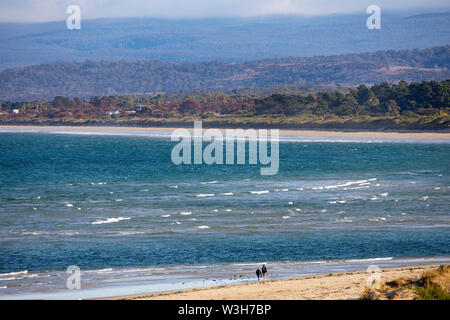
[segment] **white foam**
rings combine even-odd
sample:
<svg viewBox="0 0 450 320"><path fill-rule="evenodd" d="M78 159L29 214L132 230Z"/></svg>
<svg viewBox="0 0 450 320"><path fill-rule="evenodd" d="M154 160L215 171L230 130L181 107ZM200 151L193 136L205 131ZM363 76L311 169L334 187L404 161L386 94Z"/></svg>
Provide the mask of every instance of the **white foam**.
<svg viewBox="0 0 450 320"><path fill-rule="evenodd" d="M294 205L294 203L292 202L288 202L289 205Z"/></svg>
<svg viewBox="0 0 450 320"><path fill-rule="evenodd" d="M178 214L183 215L190 215L193 213L191 211L187 211L185 212L181 212Z"/></svg>
<svg viewBox="0 0 450 320"><path fill-rule="evenodd" d="M391 260L394 258L392 257L384 257L380 258L376 258L360 259L355 259L345 260L348 262L362 262L379 261L386 261Z"/></svg>
<svg viewBox="0 0 450 320"><path fill-rule="evenodd" d="M103 224L114 223L119 222L125 220L129 220L132 218L130 217L120 217L116 218L109 218L105 220L100 220L90 223L94 225Z"/></svg>
<svg viewBox="0 0 450 320"><path fill-rule="evenodd" d="M196 197L211 197L215 196L215 194L197 194Z"/></svg>
<svg viewBox="0 0 450 320"><path fill-rule="evenodd" d="M345 217L341 219L336 219L335 222L346 223L350 223L353 221L347 217Z"/></svg>
<svg viewBox="0 0 450 320"><path fill-rule="evenodd" d="M281 218L285 219L289 219L291 217L289 216L284 216Z"/></svg>
<svg viewBox="0 0 450 320"><path fill-rule="evenodd" d="M200 230L206 229L210 229L210 227L205 225L201 225L203 226L197 226L197 229L202 229Z"/></svg>
<svg viewBox="0 0 450 320"><path fill-rule="evenodd" d="M383 217L380 217L376 218L372 218L368 220L374 222L386 221L387 219Z"/></svg>
<svg viewBox="0 0 450 320"><path fill-rule="evenodd" d="M215 184L219 182L217 181L213 181L209 182L201 182L201 184Z"/></svg>
<svg viewBox="0 0 450 320"><path fill-rule="evenodd" d="M259 195L261 194L265 194L269 193L269 190L264 190L262 191L250 191L251 194L255 194Z"/></svg>
<svg viewBox="0 0 450 320"><path fill-rule="evenodd" d="M67 207L73 207L73 204L67 203L69 204L64 205Z"/></svg>
<svg viewBox="0 0 450 320"><path fill-rule="evenodd" d="M169 214L165 214L167 215L161 215L162 218L166 218L172 216Z"/></svg>
<svg viewBox="0 0 450 320"><path fill-rule="evenodd" d="M227 192L229 193L223 193L220 195L227 196L231 196L235 195L231 192Z"/></svg>
<svg viewBox="0 0 450 320"><path fill-rule="evenodd" d="M0 274L0 277L4 277L7 276L7 277L11 276L20 275L24 275L28 274L28 270L24 270L24 271L15 272L5 273Z"/></svg>
<svg viewBox="0 0 450 320"><path fill-rule="evenodd" d="M379 196L386 197L388 196L388 192L383 193L379 194Z"/></svg>

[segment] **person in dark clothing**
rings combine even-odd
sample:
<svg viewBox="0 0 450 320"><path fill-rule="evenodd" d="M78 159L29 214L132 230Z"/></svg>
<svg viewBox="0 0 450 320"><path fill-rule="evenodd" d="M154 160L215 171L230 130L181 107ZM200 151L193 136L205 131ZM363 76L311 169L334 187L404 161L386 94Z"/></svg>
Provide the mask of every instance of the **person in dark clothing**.
<svg viewBox="0 0 450 320"><path fill-rule="evenodd" d="M256 273L258 280L259 281L261 276L261 272L260 268L257 268Z"/></svg>
<svg viewBox="0 0 450 320"><path fill-rule="evenodd" d="M265 281L266 281L266 277L267 269L265 265L263 265L261 270L264 280Z"/></svg>

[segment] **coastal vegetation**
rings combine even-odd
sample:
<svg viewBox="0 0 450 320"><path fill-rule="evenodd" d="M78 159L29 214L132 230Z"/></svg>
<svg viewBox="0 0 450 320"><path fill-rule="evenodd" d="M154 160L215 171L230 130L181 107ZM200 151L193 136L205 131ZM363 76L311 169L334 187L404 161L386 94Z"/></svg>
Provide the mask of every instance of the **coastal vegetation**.
<svg viewBox="0 0 450 320"><path fill-rule="evenodd" d="M419 279L401 278L382 284L381 289L366 289L360 299L367 300L394 300L399 299L403 300L407 299L422 300L450 300L450 265L441 265L437 269L424 272Z"/></svg>
<svg viewBox="0 0 450 320"><path fill-rule="evenodd" d="M76 124L157 126L180 125L197 120L203 120L206 126L248 126L253 127L264 126L286 128L325 128L394 129L398 128L413 129L448 129L450 121L450 79L441 82L429 81L408 83L404 81L391 85L385 82L371 86L361 85L344 90L305 93L293 92L286 90L266 95L250 92L235 94L229 94L218 92L208 92L198 95L180 97L160 94L146 97L132 95L93 97L88 99L72 98L57 96L52 100L38 100L30 102L5 102L0 104L0 124Z"/></svg>

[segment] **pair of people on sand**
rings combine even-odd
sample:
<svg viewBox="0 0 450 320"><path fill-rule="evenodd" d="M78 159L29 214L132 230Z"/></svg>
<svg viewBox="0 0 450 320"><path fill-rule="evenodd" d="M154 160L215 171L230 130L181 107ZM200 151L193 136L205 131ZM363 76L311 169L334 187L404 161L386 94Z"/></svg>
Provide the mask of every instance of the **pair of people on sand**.
<svg viewBox="0 0 450 320"><path fill-rule="evenodd" d="M259 281L262 276L265 282L266 280L267 269L265 265L263 265L261 269L259 268L257 268L256 273L258 280Z"/></svg>

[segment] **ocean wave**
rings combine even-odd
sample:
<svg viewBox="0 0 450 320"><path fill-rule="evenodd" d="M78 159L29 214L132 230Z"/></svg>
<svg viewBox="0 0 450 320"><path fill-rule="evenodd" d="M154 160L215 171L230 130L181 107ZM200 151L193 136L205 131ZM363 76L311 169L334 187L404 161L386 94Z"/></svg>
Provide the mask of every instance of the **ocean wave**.
<svg viewBox="0 0 450 320"><path fill-rule="evenodd" d="M105 220L100 220L90 223L94 225L103 224L114 223L119 222L125 220L129 220L132 218L130 217L120 217L116 218L109 218Z"/></svg>
<svg viewBox="0 0 450 320"><path fill-rule="evenodd" d="M210 229L210 227L205 225L201 225L203 226L197 226L197 229L203 230L206 229Z"/></svg>
<svg viewBox="0 0 450 320"><path fill-rule="evenodd" d="M346 262L363 262L380 261L386 261L394 259L394 257L378 257L380 258L375 258L359 259L355 259L343 260Z"/></svg>
<svg viewBox="0 0 450 320"><path fill-rule="evenodd" d="M187 211L185 212L181 212L178 214L183 215L190 215L193 213L191 211Z"/></svg>
<svg viewBox="0 0 450 320"><path fill-rule="evenodd" d="M197 194L196 197L213 197L216 195L214 194Z"/></svg>
<svg viewBox="0 0 450 320"><path fill-rule="evenodd" d="M255 194L259 195L261 194L265 194L269 193L269 190L264 190L262 191L250 191L251 194Z"/></svg>
<svg viewBox="0 0 450 320"><path fill-rule="evenodd" d="M215 184L219 182L217 181L212 181L208 182L199 182L202 184Z"/></svg>
<svg viewBox="0 0 450 320"><path fill-rule="evenodd" d="M6 273L2 273L0 274L0 278L5 277L7 277L19 275L24 275L28 274L28 270L24 270L22 271Z"/></svg>

